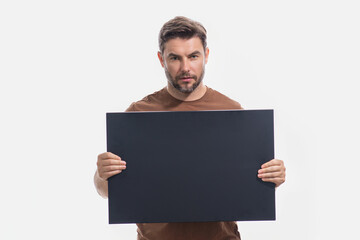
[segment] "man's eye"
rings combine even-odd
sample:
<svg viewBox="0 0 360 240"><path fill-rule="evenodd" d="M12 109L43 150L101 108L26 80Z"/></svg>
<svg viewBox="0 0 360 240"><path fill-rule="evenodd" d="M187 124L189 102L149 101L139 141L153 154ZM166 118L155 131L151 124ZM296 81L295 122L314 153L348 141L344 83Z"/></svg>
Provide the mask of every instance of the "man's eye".
<svg viewBox="0 0 360 240"><path fill-rule="evenodd" d="M178 60L178 57L171 57L170 60Z"/></svg>
<svg viewBox="0 0 360 240"><path fill-rule="evenodd" d="M192 55L191 58L194 59L198 58L198 55Z"/></svg>

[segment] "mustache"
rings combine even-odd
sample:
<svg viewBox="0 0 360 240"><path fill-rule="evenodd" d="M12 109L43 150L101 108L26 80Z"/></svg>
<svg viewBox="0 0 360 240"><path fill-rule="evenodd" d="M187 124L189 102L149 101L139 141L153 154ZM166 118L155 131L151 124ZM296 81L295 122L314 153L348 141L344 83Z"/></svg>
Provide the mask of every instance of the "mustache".
<svg viewBox="0 0 360 240"><path fill-rule="evenodd" d="M196 75L192 75L187 73L183 73L181 74L177 76L176 75L176 80L178 80L182 78L193 78L195 81L197 78L197 76Z"/></svg>

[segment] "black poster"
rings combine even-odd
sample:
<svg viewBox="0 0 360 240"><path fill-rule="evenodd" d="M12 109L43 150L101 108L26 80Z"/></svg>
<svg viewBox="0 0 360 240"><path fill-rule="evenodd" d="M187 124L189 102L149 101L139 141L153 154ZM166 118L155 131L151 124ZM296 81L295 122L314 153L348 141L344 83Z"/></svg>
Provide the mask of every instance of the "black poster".
<svg viewBox="0 0 360 240"><path fill-rule="evenodd" d="M264 182L256 176L262 164L274 158L273 110L231 110L224 111L151 112L107 113L107 150L119 156L127 162L127 169L109 179L109 223L144 223L177 222L230 221L255 220L275 220L275 193L274 184Z"/></svg>

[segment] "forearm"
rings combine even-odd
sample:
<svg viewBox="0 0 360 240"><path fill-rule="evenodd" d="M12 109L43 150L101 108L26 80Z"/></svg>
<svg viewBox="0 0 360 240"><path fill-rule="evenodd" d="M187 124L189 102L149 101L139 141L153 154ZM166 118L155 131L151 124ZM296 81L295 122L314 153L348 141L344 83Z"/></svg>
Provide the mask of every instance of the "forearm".
<svg viewBox="0 0 360 240"><path fill-rule="evenodd" d="M100 177L98 171L96 171L94 177L94 183L97 191L99 195L103 197L104 198L108 198L108 181L104 180L101 178Z"/></svg>

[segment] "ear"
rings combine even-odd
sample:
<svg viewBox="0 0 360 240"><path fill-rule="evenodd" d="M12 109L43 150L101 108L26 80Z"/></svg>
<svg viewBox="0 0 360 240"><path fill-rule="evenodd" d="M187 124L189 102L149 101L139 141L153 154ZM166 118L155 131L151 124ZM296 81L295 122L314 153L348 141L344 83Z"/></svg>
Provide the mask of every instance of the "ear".
<svg viewBox="0 0 360 240"><path fill-rule="evenodd" d="M162 55L160 51L159 50L157 54L159 59L159 60L163 68L164 68L164 60Z"/></svg>
<svg viewBox="0 0 360 240"><path fill-rule="evenodd" d="M208 62L209 50L208 46L205 51L205 64Z"/></svg>

